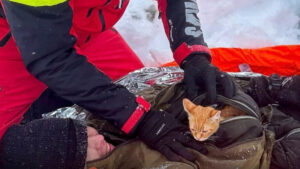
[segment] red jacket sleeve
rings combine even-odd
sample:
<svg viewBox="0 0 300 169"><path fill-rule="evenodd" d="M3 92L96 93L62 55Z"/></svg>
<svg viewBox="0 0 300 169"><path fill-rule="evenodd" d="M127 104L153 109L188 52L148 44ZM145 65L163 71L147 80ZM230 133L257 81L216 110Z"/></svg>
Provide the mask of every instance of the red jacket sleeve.
<svg viewBox="0 0 300 169"><path fill-rule="evenodd" d="M110 78L100 71L95 68L92 64L88 62L85 56L79 54L74 47L77 38L70 33L72 27L73 11L67 0L55 5L48 5L54 3L50 0L46 1L35 1L39 3L48 2L43 6L31 6L32 2L28 1L21 1L24 3L18 3L12 0L1 0L12 34L20 52L23 60L28 71L38 79L46 84L53 91L63 98L81 106L99 116L111 121L125 132L129 133L135 126L146 110L145 107L149 107L147 103L130 92L124 87L113 83Z"/></svg>
<svg viewBox="0 0 300 169"><path fill-rule="evenodd" d="M160 11L166 34L170 42L170 45L173 52L175 61L180 65L183 60L188 56L193 53L200 53L205 54L210 57L210 52L204 40L203 35L201 28L199 19L197 15L199 11L198 6L195 0L158 0L159 11Z"/></svg>

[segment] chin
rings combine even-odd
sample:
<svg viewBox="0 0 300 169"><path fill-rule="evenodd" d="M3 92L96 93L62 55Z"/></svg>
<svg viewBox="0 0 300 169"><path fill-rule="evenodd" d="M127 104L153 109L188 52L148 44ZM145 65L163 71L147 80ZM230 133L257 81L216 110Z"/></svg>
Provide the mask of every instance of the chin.
<svg viewBox="0 0 300 169"><path fill-rule="evenodd" d="M207 140L207 138L194 138L198 141L203 141Z"/></svg>
<svg viewBox="0 0 300 169"><path fill-rule="evenodd" d="M203 139L199 139L199 141L206 141L208 139L206 138L201 138Z"/></svg>

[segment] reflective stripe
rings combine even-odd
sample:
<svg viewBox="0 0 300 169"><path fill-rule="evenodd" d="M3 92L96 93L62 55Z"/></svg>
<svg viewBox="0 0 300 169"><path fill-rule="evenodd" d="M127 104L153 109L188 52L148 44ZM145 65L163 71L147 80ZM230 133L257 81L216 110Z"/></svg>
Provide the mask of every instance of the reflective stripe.
<svg viewBox="0 0 300 169"><path fill-rule="evenodd" d="M37 7L48 6L52 6L60 4L67 1L68 0L8 0L11 2L15 2L21 4L23 4L29 6Z"/></svg>

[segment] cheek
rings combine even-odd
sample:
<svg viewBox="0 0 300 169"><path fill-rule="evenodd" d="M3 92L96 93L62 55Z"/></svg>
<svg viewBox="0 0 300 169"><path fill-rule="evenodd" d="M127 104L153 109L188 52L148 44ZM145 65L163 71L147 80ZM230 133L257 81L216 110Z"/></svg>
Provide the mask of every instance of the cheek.
<svg viewBox="0 0 300 169"><path fill-rule="evenodd" d="M189 124L190 128L195 128L196 126L195 125L195 121L194 123L195 120L194 119L189 117Z"/></svg>
<svg viewBox="0 0 300 169"><path fill-rule="evenodd" d="M219 127L219 125L215 125L214 127L208 130L209 132L203 134L202 137L206 139L207 139L212 135L217 132L217 131Z"/></svg>
<svg viewBox="0 0 300 169"><path fill-rule="evenodd" d="M192 134L194 135L195 133L196 128L195 124L190 122L189 124L189 128Z"/></svg>
<svg viewBox="0 0 300 169"><path fill-rule="evenodd" d="M219 128L219 123L215 124L215 126L213 132L215 133Z"/></svg>
<svg viewBox="0 0 300 169"><path fill-rule="evenodd" d="M206 136L206 134L199 134L199 138L198 141L203 141L207 140L209 136Z"/></svg>
<svg viewBox="0 0 300 169"><path fill-rule="evenodd" d="M207 139L214 133L211 132L207 132L203 134L202 137L202 138L206 140Z"/></svg>

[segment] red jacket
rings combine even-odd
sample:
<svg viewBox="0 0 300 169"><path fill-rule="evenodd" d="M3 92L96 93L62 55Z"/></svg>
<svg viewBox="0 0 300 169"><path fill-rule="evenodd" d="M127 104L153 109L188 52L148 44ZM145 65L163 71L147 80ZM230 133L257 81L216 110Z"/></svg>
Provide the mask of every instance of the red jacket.
<svg viewBox="0 0 300 169"><path fill-rule="evenodd" d="M2 0L1 2L4 9L3 18L1 19L1 26L2 42L10 47L7 51L15 52L16 57L20 57L18 49L22 57L25 67L19 70L14 70L14 72L25 73L29 73L35 77L27 79L28 84L35 84L40 87L26 88L25 86L23 90L32 90L32 97L38 97L38 94L47 87L51 88L55 92L62 97L87 109L96 114L109 120L122 129L127 133L131 132L135 127L139 120L149 108L146 102L132 94L124 87L116 85L103 73L95 69L80 52L80 46L85 44L94 33L98 33L110 28L119 20L128 4L129 0L47 0L42 1L36 0ZM170 41L170 45L174 53L174 57L179 65L185 57L193 53L204 53L209 55L209 50L204 42L199 20L197 17L198 8L195 0L158 0L159 8L164 25L166 33ZM1 93L6 91L8 87L5 84L10 75L0 68L0 84L4 89L0 92L0 138L7 128L11 125L19 122L28 107L17 111L8 107L7 105L11 106L13 101L3 101L6 99ZM9 58L0 50L0 63L12 59ZM5 41L4 37L10 31L15 41ZM5 21L8 21L9 27ZM41 82L46 85L40 85ZM22 97L21 99L15 101L22 101ZM6 111L10 113L2 113Z"/></svg>

